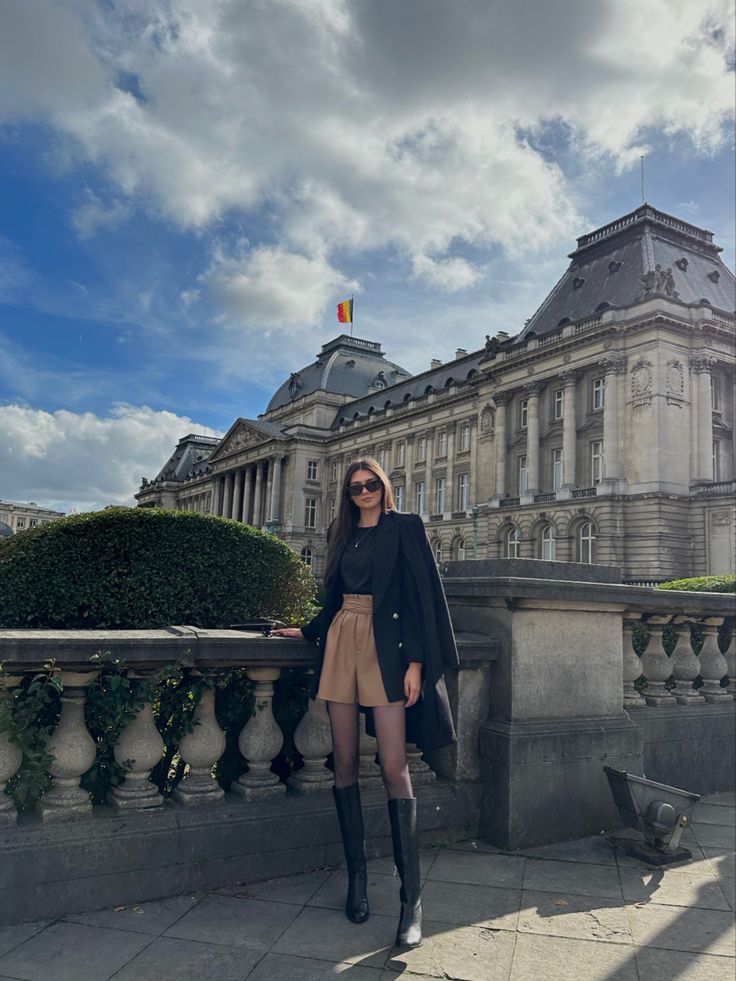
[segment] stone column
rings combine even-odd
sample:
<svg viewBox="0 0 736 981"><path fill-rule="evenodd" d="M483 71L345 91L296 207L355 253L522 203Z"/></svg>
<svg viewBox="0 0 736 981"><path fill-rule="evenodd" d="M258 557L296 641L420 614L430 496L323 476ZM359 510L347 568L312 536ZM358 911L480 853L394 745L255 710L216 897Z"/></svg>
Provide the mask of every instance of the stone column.
<svg viewBox="0 0 736 981"><path fill-rule="evenodd" d="M241 502L243 475L242 469L238 469L234 474L234 483L232 503L229 516L236 520L240 520L241 508Z"/></svg>
<svg viewBox="0 0 736 981"><path fill-rule="evenodd" d="M241 516L241 520L246 523L251 523L251 514L253 499L253 494L254 476L252 466L247 466L244 472L244 482L243 503Z"/></svg>
<svg viewBox="0 0 736 981"><path fill-rule="evenodd" d="M214 478L214 508L213 513L218 516L223 515L224 491L224 478L221 474Z"/></svg>
<svg viewBox="0 0 736 981"><path fill-rule="evenodd" d="M641 658L641 669L647 680L647 684L643 694L647 705L659 706L673 704L675 700L673 694L665 688L665 684L672 673L672 665L662 646L662 636L663 626L669 621L669 617L652 617L647 622L650 632L649 642L645 651Z"/></svg>
<svg viewBox="0 0 736 981"><path fill-rule="evenodd" d="M232 471L228 471L225 475L224 479L225 483L223 500L222 515L227 518L231 517L232 511L234 480L234 475Z"/></svg>
<svg viewBox="0 0 736 981"><path fill-rule="evenodd" d="M689 363L694 392L691 392L692 404L695 414L693 421L693 435L695 442L695 472L692 479L699 480L713 480L713 440L711 382L710 376L713 360L709 355L690 356Z"/></svg>
<svg viewBox="0 0 736 981"><path fill-rule="evenodd" d="M304 760L304 766L288 779L288 786L301 793L308 793L328 790L333 785L333 775L326 765L326 759L332 747L330 722L325 701L318 699L308 699L307 710L294 731L294 744Z"/></svg>
<svg viewBox="0 0 736 981"><path fill-rule="evenodd" d="M122 732L114 748L114 760L127 771L123 783L108 792L108 803L119 809L146 809L163 805L163 798L157 787L149 780L153 767L161 760L165 747L154 721L151 702L146 702L138 711L133 719Z"/></svg>
<svg viewBox="0 0 736 981"><path fill-rule="evenodd" d="M450 513L456 509L455 502L454 476L455 454L457 423L453 420L447 424L447 455L445 503L445 510Z"/></svg>
<svg viewBox="0 0 736 981"><path fill-rule="evenodd" d="M97 673L79 673L62 671L61 680L64 687L61 698L61 715L47 748L54 758L49 770L54 780L53 784L40 801L38 809L43 821L66 820L91 813L92 807L88 793L79 786L80 777L90 768L96 757L96 746L86 727L84 714L85 700L85 688L96 679Z"/></svg>
<svg viewBox="0 0 736 981"><path fill-rule="evenodd" d="M246 724L240 734L238 743L240 751L248 763L249 769L232 785L231 790L242 795L248 800L267 798L285 793L286 787L270 769L272 761L280 751L283 744L283 735L273 716L272 705L274 685L280 674L280 668L248 668L247 676L255 682L255 713Z"/></svg>
<svg viewBox="0 0 736 981"><path fill-rule="evenodd" d="M603 433L604 449L604 478L608 481L617 481L620 477L619 431L620 379L626 368L626 358L620 355L612 355L600 361L600 366L604 373L605 380L604 399Z"/></svg>
<svg viewBox="0 0 736 981"><path fill-rule="evenodd" d="M410 512L414 510L413 495L413 460L415 449L415 435L412 433L407 433L405 439L405 455L404 504L405 510Z"/></svg>
<svg viewBox="0 0 736 981"><path fill-rule="evenodd" d="M429 513L435 513L435 497L433 483L432 467L435 453L435 442L436 436L434 428L426 431L426 458L424 475L425 487L425 510Z"/></svg>
<svg viewBox="0 0 736 981"><path fill-rule="evenodd" d="M172 795L176 801L186 806L218 800L224 798L224 792L212 774L212 769L225 750L226 744L225 734L217 722L215 714L215 693L213 689L204 688L194 712L192 731L184 734L179 745L179 754L189 767L188 773L180 782Z"/></svg>
<svg viewBox="0 0 736 981"><path fill-rule="evenodd" d="M262 525L265 526L270 518L270 506L273 482L273 458L268 458L264 463L264 496L262 508Z"/></svg>
<svg viewBox="0 0 736 981"><path fill-rule="evenodd" d="M531 497L540 491L539 470L539 396L541 389L540 383L534 382L527 385L524 390L527 402L527 494Z"/></svg>
<svg viewBox="0 0 736 981"><path fill-rule="evenodd" d="M270 505L270 521L275 522L280 522L281 494L281 483L282 459L279 455L272 458L273 480L272 478Z"/></svg>
<svg viewBox="0 0 736 981"><path fill-rule="evenodd" d="M19 746L12 742L4 732L0 731L0 827L16 824L17 812L13 802L6 792L6 786L9 779L15 775L22 762L22 752ZM0 699L8 702L4 709L10 712L13 696L9 689L18 686L22 678L4 675L3 688L0 688Z"/></svg>
<svg viewBox="0 0 736 981"><path fill-rule="evenodd" d="M563 416L563 475L562 486L570 489L576 487L576 373L572 371L563 371L559 376L563 383L564 393Z"/></svg>
<svg viewBox="0 0 736 981"><path fill-rule="evenodd" d="M642 706L646 704L645 700L637 690L634 683L642 674L642 666L639 658L633 648L632 637L633 628L640 620L640 616L633 614L624 614L623 625L623 702L624 708L631 706Z"/></svg>
<svg viewBox="0 0 736 981"><path fill-rule="evenodd" d="M723 617L710 617L703 622L704 640L699 656L700 674L703 680L701 692L707 702L713 704L731 700L731 696L726 688L721 687L721 681L728 671L727 662L718 645L718 628L723 621Z"/></svg>
<svg viewBox="0 0 736 981"><path fill-rule="evenodd" d="M468 508L469 511L478 499L476 466L477 468L477 454L478 424L475 415L470 423L470 446L469 469Z"/></svg>
<svg viewBox="0 0 736 981"><path fill-rule="evenodd" d="M263 476L262 461L258 461L256 465L254 498L253 517L253 527L260 527L262 523L262 498Z"/></svg>
<svg viewBox="0 0 736 981"><path fill-rule="evenodd" d="M506 481L506 407L510 393L500 392L493 396L493 400L496 406L495 432L496 452L496 477L495 498L500 500L506 496L507 487Z"/></svg>
<svg viewBox="0 0 736 981"><path fill-rule="evenodd" d="M693 682L700 672L699 662L692 649L689 622L685 617L678 617L674 620L677 625L677 642L671 658L672 668L672 673L675 679L675 688L674 693L676 701L680 704L703 703L704 696L693 688Z"/></svg>

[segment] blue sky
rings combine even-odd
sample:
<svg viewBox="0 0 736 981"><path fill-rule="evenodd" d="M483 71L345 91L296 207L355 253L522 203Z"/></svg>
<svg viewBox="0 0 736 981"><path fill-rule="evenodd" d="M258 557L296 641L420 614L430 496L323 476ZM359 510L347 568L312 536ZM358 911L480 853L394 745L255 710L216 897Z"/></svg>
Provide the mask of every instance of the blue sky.
<svg viewBox="0 0 736 981"><path fill-rule="evenodd" d="M120 2L11 0L0 7L0 425L0 497L82 510L130 500L141 476L154 476L178 437L192 430L223 432L238 415L256 417L285 376L312 360L322 344L338 333L335 304L355 293L355 334L382 341L387 356L413 372L481 344L486 333L519 331L562 273L577 236L632 209L640 203L639 156L646 154L646 198L657 207L715 232L729 266L734 262L733 35L731 4L722 0L572 0L463 3L463 16L443 0L263 0L124 0Z"/></svg>

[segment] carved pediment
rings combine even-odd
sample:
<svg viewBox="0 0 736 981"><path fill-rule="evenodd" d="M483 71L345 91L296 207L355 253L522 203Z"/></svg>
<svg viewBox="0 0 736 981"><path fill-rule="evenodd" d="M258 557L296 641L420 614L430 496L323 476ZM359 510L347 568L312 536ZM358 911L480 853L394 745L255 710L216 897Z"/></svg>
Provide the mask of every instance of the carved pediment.
<svg viewBox="0 0 736 981"><path fill-rule="evenodd" d="M248 425L244 420L238 420L222 440L210 458L210 462L218 460L248 448L268 441L269 437L265 434Z"/></svg>

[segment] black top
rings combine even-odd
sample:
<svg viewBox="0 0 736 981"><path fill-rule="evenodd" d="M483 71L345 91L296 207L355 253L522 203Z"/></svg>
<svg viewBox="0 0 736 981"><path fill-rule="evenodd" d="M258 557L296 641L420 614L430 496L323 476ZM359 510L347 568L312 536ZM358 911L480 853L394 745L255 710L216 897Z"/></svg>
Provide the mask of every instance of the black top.
<svg viewBox="0 0 736 981"><path fill-rule="evenodd" d="M344 593L371 595L372 591L373 556L376 525L363 528L356 526L344 550L340 563L340 574L342 581Z"/></svg>

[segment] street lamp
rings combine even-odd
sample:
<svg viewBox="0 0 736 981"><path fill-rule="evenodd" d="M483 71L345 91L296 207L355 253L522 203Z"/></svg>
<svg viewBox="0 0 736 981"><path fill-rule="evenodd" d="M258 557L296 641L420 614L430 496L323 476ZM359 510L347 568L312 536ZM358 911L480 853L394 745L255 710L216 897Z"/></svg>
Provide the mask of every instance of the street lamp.
<svg viewBox="0 0 736 981"><path fill-rule="evenodd" d="M479 509L478 505L473 505L471 511L472 517L473 539L473 559L477 559L478 533L478 519Z"/></svg>

